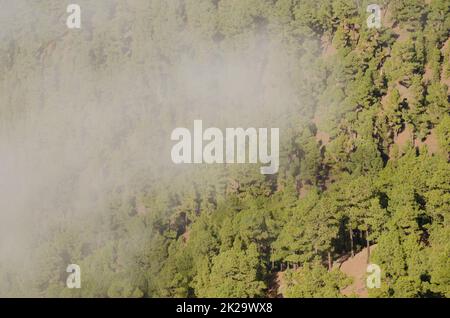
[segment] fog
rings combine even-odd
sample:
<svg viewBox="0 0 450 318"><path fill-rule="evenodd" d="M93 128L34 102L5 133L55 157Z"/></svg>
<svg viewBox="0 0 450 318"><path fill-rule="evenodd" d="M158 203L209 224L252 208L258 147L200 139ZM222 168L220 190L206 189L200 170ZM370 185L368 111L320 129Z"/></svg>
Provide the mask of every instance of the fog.
<svg viewBox="0 0 450 318"><path fill-rule="evenodd" d="M168 170L182 174L189 169L189 165L174 165L170 157L171 142L169 133L178 126L192 129L194 119L201 119L207 127L279 127L282 136L284 123L292 112L301 106L301 98L296 91L296 83L291 76L294 57L279 40L256 30L250 31L238 41L216 43L194 27L187 29L166 16L171 14L173 7L170 1L77 1L81 6L82 29L67 30L65 3L58 1L0 1L0 267L9 268L28 262L35 232L50 231L49 220L68 220L106 208L114 189L135 189L165 177ZM126 190L121 195L130 195Z"/></svg>

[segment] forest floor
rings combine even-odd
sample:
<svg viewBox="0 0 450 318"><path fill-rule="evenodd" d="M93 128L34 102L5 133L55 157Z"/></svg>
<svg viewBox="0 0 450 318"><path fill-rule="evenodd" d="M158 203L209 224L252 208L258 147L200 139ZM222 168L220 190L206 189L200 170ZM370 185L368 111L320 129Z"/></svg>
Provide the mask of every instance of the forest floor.
<svg viewBox="0 0 450 318"><path fill-rule="evenodd" d="M285 287L284 272L279 271L272 274L272 276L270 279L271 284L269 286L269 291L268 296L271 298L283 298L283 294Z"/></svg>
<svg viewBox="0 0 450 318"><path fill-rule="evenodd" d="M340 263L336 261L335 266L338 268L349 277L353 278L353 283L342 290L341 293L346 296L356 295L361 298L368 298L368 292L366 288L366 280L367 258L367 248L365 248L353 256L355 257L350 257ZM372 252L377 245L372 245L370 248Z"/></svg>
<svg viewBox="0 0 450 318"><path fill-rule="evenodd" d="M368 292L366 286L367 255L367 248L363 248L360 252L356 253L354 257L350 257L350 255L344 255L334 262L333 268L337 268L345 274L353 279L352 283L341 291L342 294L346 296L356 296L360 298L368 298ZM274 298L280 298L284 297L284 292L286 287L286 283L284 277L284 272L275 272L270 279L271 283L269 286L269 297ZM376 248L376 243L370 247L371 253Z"/></svg>

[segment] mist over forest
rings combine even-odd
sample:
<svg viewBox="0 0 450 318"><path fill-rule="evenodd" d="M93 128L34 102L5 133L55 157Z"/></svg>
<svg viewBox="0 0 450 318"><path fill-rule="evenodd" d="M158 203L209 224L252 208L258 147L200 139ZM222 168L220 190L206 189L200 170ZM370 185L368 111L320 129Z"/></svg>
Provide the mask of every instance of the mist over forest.
<svg viewBox="0 0 450 318"><path fill-rule="evenodd" d="M381 28L368 28L366 7L371 1L317 0L121 0L77 1L81 8L81 29L67 29L67 3L56 1L0 0L0 297L450 297L450 104L450 5L444 0L381 0ZM280 164L277 174L261 175L258 164L173 164L171 132L178 127L193 129L194 120L202 120L205 127L280 128ZM369 262L381 267L381 287L372 289L362 286ZM68 289L66 283L68 264L80 265L82 281L80 289Z"/></svg>

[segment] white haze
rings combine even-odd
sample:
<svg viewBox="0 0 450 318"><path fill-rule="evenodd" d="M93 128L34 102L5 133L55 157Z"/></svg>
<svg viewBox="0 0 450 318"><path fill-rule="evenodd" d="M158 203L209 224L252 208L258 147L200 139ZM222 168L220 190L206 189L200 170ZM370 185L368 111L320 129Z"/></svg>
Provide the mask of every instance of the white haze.
<svg viewBox="0 0 450 318"><path fill-rule="evenodd" d="M254 32L249 34L244 46L236 47L226 42L210 51L211 43L192 32L178 29L160 16L171 6L161 1L130 1L130 6L119 5L113 1L79 1L82 8L82 30L68 30L65 25L65 3L60 1L16 1L0 0L0 245L0 265L9 268L29 261L29 247L36 229L45 230L49 219L69 219L87 213L92 214L108 203L112 189L158 180L167 169L178 169L181 174L187 166L174 166L170 157L170 132L177 127L192 128L194 119L202 119L205 126L224 127L279 127L282 135L284 118L300 105L294 84L289 77L292 57L277 40ZM149 20L160 17L159 32ZM160 55L161 47L172 55Z"/></svg>

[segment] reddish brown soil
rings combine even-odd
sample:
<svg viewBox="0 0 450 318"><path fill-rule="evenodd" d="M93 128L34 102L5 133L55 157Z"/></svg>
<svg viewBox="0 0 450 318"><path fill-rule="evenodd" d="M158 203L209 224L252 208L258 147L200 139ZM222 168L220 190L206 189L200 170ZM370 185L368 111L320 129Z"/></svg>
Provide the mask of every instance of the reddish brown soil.
<svg viewBox="0 0 450 318"><path fill-rule="evenodd" d="M400 96L400 100L402 100L406 99L410 101L413 97L411 90L404 86L398 83L397 82L396 86L399 92Z"/></svg>
<svg viewBox="0 0 450 318"><path fill-rule="evenodd" d="M415 143L414 143L417 148L421 148L424 145L426 145L429 153L432 154L434 154L438 152L439 150L439 146L437 136L435 130L436 129L433 129L423 142L417 139L416 138Z"/></svg>
<svg viewBox="0 0 450 318"><path fill-rule="evenodd" d="M367 248L364 248L363 250L356 254L353 258L351 257L341 263L336 265L344 273L348 276L353 278L353 283L345 288L341 292L342 294L348 296L356 295L356 296L364 298L368 297L368 293L366 287L366 280L367 258ZM370 248L372 252L377 245L372 245Z"/></svg>
<svg viewBox="0 0 450 318"><path fill-rule="evenodd" d="M330 141L330 135L327 133L323 131L317 130L315 137L317 142L321 145L323 146L327 145ZM313 119L312 122L315 124L316 128L319 121L317 114L316 114Z"/></svg>
<svg viewBox="0 0 450 318"><path fill-rule="evenodd" d="M392 29L394 33L398 36L397 41L401 42L406 41L409 37L409 32L397 26Z"/></svg>
<svg viewBox="0 0 450 318"><path fill-rule="evenodd" d="M189 241L190 234L190 230L189 229L185 231L182 235L183 242L186 243Z"/></svg>
<svg viewBox="0 0 450 318"><path fill-rule="evenodd" d="M327 145L330 141L330 135L328 133L321 131L317 131L316 135L315 136L317 141L322 145Z"/></svg>
<svg viewBox="0 0 450 318"><path fill-rule="evenodd" d="M333 55L337 52L337 50L333 45L331 42L331 41L328 36L323 35L321 38L322 52L322 57L329 57Z"/></svg>
<svg viewBox="0 0 450 318"><path fill-rule="evenodd" d="M413 140L413 136L412 129L407 125L406 125L405 129L397 135L394 138L394 143L401 149L409 142Z"/></svg>
<svg viewBox="0 0 450 318"><path fill-rule="evenodd" d="M271 279L271 283L269 286L269 292L268 290L269 297L274 298L283 298L283 294L286 287L286 285L284 279L284 272L277 272L272 275L275 276Z"/></svg>

